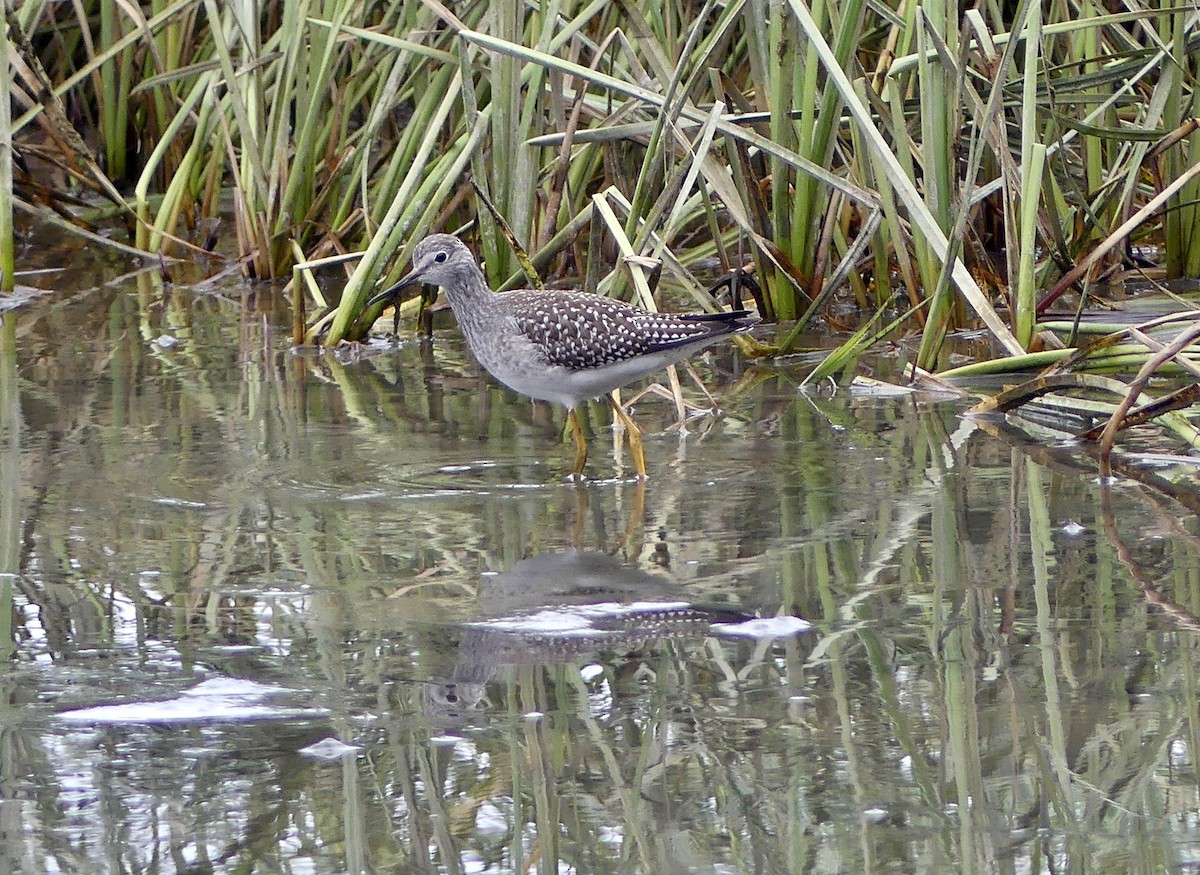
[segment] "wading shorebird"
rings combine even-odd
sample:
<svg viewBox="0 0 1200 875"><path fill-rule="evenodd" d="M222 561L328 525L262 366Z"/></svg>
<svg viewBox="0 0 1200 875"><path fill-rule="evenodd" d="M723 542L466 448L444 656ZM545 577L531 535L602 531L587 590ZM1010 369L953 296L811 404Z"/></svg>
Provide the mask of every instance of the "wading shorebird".
<svg viewBox="0 0 1200 875"><path fill-rule="evenodd" d="M436 234L423 239L414 249L411 270L398 283L369 299L368 306L393 299L404 289L420 284L441 286L470 348L480 365L501 383L526 396L566 406L575 445L573 476L581 479L588 446L575 409L581 401L605 395L619 420L628 431L631 453L639 478L647 477L640 430L610 394L614 390L685 359L713 343L747 331L760 320L753 311L677 314L651 312L605 296L575 291L523 289L499 293L492 291L468 247L454 235Z"/></svg>

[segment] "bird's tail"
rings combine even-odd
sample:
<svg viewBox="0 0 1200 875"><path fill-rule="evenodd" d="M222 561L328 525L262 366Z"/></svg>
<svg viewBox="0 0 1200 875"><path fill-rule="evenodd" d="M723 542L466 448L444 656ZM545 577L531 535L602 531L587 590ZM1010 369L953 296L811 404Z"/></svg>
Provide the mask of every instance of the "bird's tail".
<svg viewBox="0 0 1200 875"><path fill-rule="evenodd" d="M685 321L703 323L718 323L712 326L714 333L738 333L749 329L761 321L757 311L739 309L714 313L705 313L687 314L682 317Z"/></svg>

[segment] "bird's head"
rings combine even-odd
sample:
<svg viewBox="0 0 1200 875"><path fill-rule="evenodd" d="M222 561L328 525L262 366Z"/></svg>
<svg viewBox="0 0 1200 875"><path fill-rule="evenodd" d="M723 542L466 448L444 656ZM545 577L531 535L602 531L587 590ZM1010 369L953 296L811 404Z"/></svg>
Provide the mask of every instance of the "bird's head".
<svg viewBox="0 0 1200 875"><path fill-rule="evenodd" d="M392 301L404 289L421 284L445 286L451 283L465 272L477 271L478 267L470 250L461 240L449 234L435 234L424 239L414 248L410 271L395 284L369 299L367 303L368 307L383 301Z"/></svg>

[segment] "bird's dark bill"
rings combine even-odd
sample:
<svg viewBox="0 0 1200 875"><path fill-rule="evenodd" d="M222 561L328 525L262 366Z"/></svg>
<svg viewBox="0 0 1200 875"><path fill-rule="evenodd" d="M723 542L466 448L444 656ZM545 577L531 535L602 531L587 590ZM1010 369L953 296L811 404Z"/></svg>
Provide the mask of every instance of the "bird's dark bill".
<svg viewBox="0 0 1200 875"><path fill-rule="evenodd" d="M407 274L399 281L394 285L375 295L368 300L366 306L370 307L380 302L389 301L397 296L402 291L406 288L416 284L420 281L416 270Z"/></svg>

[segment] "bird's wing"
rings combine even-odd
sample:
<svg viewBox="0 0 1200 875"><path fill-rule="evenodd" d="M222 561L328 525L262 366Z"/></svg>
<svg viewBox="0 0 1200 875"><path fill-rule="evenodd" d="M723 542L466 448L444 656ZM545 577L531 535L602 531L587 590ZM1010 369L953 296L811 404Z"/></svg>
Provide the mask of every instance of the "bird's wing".
<svg viewBox="0 0 1200 875"><path fill-rule="evenodd" d="M511 312L519 328L530 341L541 350L550 363L576 370L600 367L642 355L683 345L717 334L726 333L718 322L669 314L648 312L616 300L592 294L555 291L535 292L513 292Z"/></svg>

